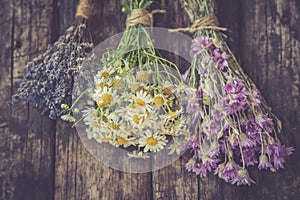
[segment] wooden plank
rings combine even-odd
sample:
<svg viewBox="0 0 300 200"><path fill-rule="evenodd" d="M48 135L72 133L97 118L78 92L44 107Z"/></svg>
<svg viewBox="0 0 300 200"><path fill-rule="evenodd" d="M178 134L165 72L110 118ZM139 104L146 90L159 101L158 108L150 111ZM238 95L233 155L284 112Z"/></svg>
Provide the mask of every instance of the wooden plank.
<svg viewBox="0 0 300 200"><path fill-rule="evenodd" d="M185 166L188 160L188 153L163 168L153 172L153 199L165 200L170 199L199 199L200 190L199 185L199 181L197 177L194 173L190 173L186 171ZM188 18L185 14L183 10L179 1L174 2L172 1L163 1L165 4L165 8L168 14L155 16L154 25L159 27L172 28L185 27L190 24ZM185 62L176 55L179 51L179 46L183 47L182 41L178 38L170 34L165 36L164 38L159 38L154 42L166 44L165 48L168 48L174 50L171 52L162 52L161 55L175 62L179 66L181 71L185 71L190 63ZM160 158L159 160L153 162L162 162ZM173 42L166 43L168 40ZM186 48L190 48L187 45Z"/></svg>
<svg viewBox="0 0 300 200"><path fill-rule="evenodd" d="M65 122L59 121L57 126L56 153L56 176L55 199L150 199L151 185L148 183L151 178L149 173L139 174L134 174L122 172L112 169L102 163L89 153L78 136L75 130L70 131L70 127L66 126Z"/></svg>
<svg viewBox="0 0 300 200"><path fill-rule="evenodd" d="M0 37L0 95L0 113L1 111L0 119L0 147L1 151L0 156L0 199L8 199L8 200L13 198L14 188L12 181L9 177L10 175L9 170L10 172L12 162L11 157L12 153L10 147L12 143L11 139L14 136L10 136L9 128L10 112L10 108L6 102L10 102L11 90L11 81L12 59L12 48L13 40L12 36L13 14L13 3L8 0L5 1L0 1L0 32L2 33Z"/></svg>
<svg viewBox="0 0 300 200"><path fill-rule="evenodd" d="M296 5L298 1L285 1L269 0L267 1L257 1L253 2L243 1L243 20L241 24L241 47L240 49L245 69L250 75L270 104L273 109L273 112L279 116L283 123L284 132L280 136L284 144L291 145L299 148L299 136L296 135L299 131L299 92L299 60L299 40L290 33L298 30L297 26L293 26L299 18L299 9ZM256 172L257 185L246 190L244 194L249 199L299 199L299 160L295 158L300 156L297 150L292 157L287 159L286 169L274 174L270 172ZM297 170L294 166L298 166Z"/></svg>
<svg viewBox="0 0 300 200"><path fill-rule="evenodd" d="M151 174L147 173L141 174L133 174L121 172L110 168L100 162L90 154L78 136L75 129L71 129L68 124L59 120L56 129L56 135L55 184L55 199L141 199L150 199L151 195ZM96 1L95 8L95 15L92 21L92 33L94 41L97 44L122 30L124 26L124 20L120 20L123 16L120 12L121 10L119 0L107 1ZM61 9L59 21L59 24L68 24L64 19L68 19L73 18L68 10L74 8L71 6L66 6L67 11ZM68 1L61 1L59 5L70 5ZM71 21L69 21L69 26L71 25Z"/></svg>
<svg viewBox="0 0 300 200"><path fill-rule="evenodd" d="M4 147L5 160L1 159L2 173L6 175L2 179L4 183L2 187L4 194L10 194L3 199L50 199L52 194L52 183L51 181L53 172L51 166L51 146L49 136L50 131L42 128L42 123L40 113L37 109L33 108L28 109L28 105L23 102L18 102L12 106L12 110L9 123L9 130L6 131L1 140L7 143ZM13 61L11 61L13 79L11 89L13 92L17 86L17 83L23 75L25 63L30 60L46 47L49 37L51 13L51 2L47 1L21 1L15 0L10 4L6 2L7 6L6 10L9 11L11 10L13 14L10 16L12 20L10 31L11 36L4 39L12 38L14 45L12 49ZM10 95L9 91L3 96ZM6 83L2 79L1 84Z"/></svg>
<svg viewBox="0 0 300 200"><path fill-rule="evenodd" d="M238 0L225 0L227 1L220 0L216 0L217 9L217 13L216 14L221 27L225 27L229 30L224 33L229 37L227 39L229 47L230 47L236 57L239 58L239 51L240 45L239 47L240 37L240 25L239 27L241 17L242 15L240 1Z"/></svg>

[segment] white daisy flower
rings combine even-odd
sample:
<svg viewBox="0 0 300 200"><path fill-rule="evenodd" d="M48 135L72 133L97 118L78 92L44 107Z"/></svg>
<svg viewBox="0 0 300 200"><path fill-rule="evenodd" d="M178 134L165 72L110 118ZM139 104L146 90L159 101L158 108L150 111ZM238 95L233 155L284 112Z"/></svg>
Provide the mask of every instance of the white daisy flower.
<svg viewBox="0 0 300 200"><path fill-rule="evenodd" d="M92 121L96 120L97 118L97 111L98 113L97 109L93 108L94 107L90 108L92 107L86 107L88 108L84 108L86 109L81 112L83 112L84 120L85 121L89 122Z"/></svg>
<svg viewBox="0 0 300 200"><path fill-rule="evenodd" d="M112 133L107 133L101 132L103 133L94 133L93 137L97 142L97 143L101 144L102 143L107 143L113 140L113 136Z"/></svg>
<svg viewBox="0 0 300 200"><path fill-rule="evenodd" d="M110 75L112 75L116 70L116 68L112 67L105 67L100 71L98 71L98 72L94 78L95 83L98 84L99 81L104 79L108 79Z"/></svg>
<svg viewBox="0 0 300 200"><path fill-rule="evenodd" d="M151 73L151 71L138 71L136 75L136 79L139 81L145 82L149 82L149 77Z"/></svg>
<svg viewBox="0 0 300 200"><path fill-rule="evenodd" d="M168 153L169 155L172 154L177 153L175 154L180 155L181 151L181 144L177 142L175 142L169 146L168 149L170 149L170 152Z"/></svg>
<svg viewBox="0 0 300 200"><path fill-rule="evenodd" d="M114 146L118 147L120 146L127 147L131 145L135 145L135 138L131 137L123 132L120 131L116 134L115 132L114 137L111 141L110 139L110 143Z"/></svg>
<svg viewBox="0 0 300 200"><path fill-rule="evenodd" d="M159 151L163 149L167 142L167 141L165 136L161 136L157 134L158 133L153 134L148 130L147 130L145 135L139 140L139 145L140 147L144 147L144 152L150 152L148 151L155 152Z"/></svg>
<svg viewBox="0 0 300 200"><path fill-rule="evenodd" d="M62 120L70 122L74 122L77 120L70 114L72 113L67 113L69 114L62 115L61 118Z"/></svg>
<svg viewBox="0 0 300 200"><path fill-rule="evenodd" d="M130 157L128 158L132 158L145 159L150 157L145 153L144 153L141 151L134 151L131 153L126 154Z"/></svg>
<svg viewBox="0 0 300 200"><path fill-rule="evenodd" d="M174 120L180 118L181 115L183 111L182 112L182 107L181 109L174 111L176 112L171 112L171 111L168 113L167 114L165 117L165 120L164 121Z"/></svg>
<svg viewBox="0 0 300 200"><path fill-rule="evenodd" d="M127 91L123 92L120 98L121 99L125 101L126 102L131 102L132 100L132 93L126 92Z"/></svg>
<svg viewBox="0 0 300 200"><path fill-rule="evenodd" d="M132 75L130 76L126 79L126 82L131 91L131 92L135 92L138 88L142 86L141 83L137 82L134 76Z"/></svg>
<svg viewBox="0 0 300 200"><path fill-rule="evenodd" d="M176 85L175 92L175 93L180 94L192 95L196 93L196 89L192 87L190 87L183 83L182 83L178 85Z"/></svg>
<svg viewBox="0 0 300 200"><path fill-rule="evenodd" d="M159 94L160 95L156 95L153 99L154 106L155 105L159 107L163 106L165 103L165 99L163 95Z"/></svg>
<svg viewBox="0 0 300 200"><path fill-rule="evenodd" d="M97 105L101 108L109 106L115 103L117 99L116 91L112 91L114 90L111 88L105 87L101 90L97 90L95 94L94 95L94 100L95 100Z"/></svg>
<svg viewBox="0 0 300 200"><path fill-rule="evenodd" d="M140 109L144 111L147 110L147 111L151 111L152 107L150 104L153 100L147 93L147 92L140 90L142 91L138 91L133 97L134 102L137 107L137 109Z"/></svg>

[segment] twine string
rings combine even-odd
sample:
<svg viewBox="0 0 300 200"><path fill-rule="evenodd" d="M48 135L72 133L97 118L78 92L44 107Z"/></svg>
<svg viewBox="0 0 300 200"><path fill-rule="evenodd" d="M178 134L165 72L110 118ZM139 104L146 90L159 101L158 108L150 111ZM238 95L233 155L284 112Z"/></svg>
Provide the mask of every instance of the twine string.
<svg viewBox="0 0 300 200"><path fill-rule="evenodd" d="M142 9L134 9L130 12L132 13L127 17L126 22L126 28L132 27L137 25L140 24L150 27L154 26L153 25L153 15L159 13L163 13L167 12L165 10L161 10L157 9L150 12L147 11Z"/></svg>
<svg viewBox="0 0 300 200"><path fill-rule="evenodd" d="M219 27L219 23L216 16L210 15L212 16L206 16L201 18L194 21L191 27L181 28L171 29L168 31L173 32L185 32L194 33L197 31L206 30L211 29L209 30L227 31L227 28L221 27Z"/></svg>
<svg viewBox="0 0 300 200"><path fill-rule="evenodd" d="M88 20L91 16L93 13L93 9L92 4L88 1L90 0L80 0L79 4L77 8L76 15L76 17L81 17Z"/></svg>

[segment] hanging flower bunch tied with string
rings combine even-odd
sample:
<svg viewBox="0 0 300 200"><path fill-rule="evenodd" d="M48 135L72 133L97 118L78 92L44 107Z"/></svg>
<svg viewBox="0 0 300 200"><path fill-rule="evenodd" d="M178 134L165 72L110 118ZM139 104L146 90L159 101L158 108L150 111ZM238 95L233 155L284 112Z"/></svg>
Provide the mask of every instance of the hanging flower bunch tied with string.
<svg viewBox="0 0 300 200"><path fill-rule="evenodd" d="M126 21L126 29L122 36L117 49L103 53L103 58L97 73L94 78L94 86L90 95L92 100L96 104L86 107L83 111L83 121L87 127L86 130L88 138L93 139L99 143L108 143L114 146L128 150L128 156L134 158L148 158L151 152L158 152L170 148L171 153L178 152L179 144L187 134L187 129L183 110L177 102L178 96L194 91L192 88L182 89L183 82L177 66L169 61L157 55L151 36L149 29L153 23L153 13L163 13L161 10L147 11L151 5L153 1L133 0L121 0L123 7L123 11L127 13L128 17Z"/></svg>
<svg viewBox="0 0 300 200"><path fill-rule="evenodd" d="M224 37L221 31L227 30L219 27L216 17L213 16L215 7L214 0L181 0L182 5L193 24L190 28L180 28L174 31L187 31L193 33L195 37L192 43L191 52L193 59L190 67L184 75L184 79L187 84L193 87L197 88L197 92L190 96L186 112L188 114L187 123L193 124L197 129L197 133L190 137L186 144L187 148L191 151L192 157L186 165L187 170L194 172L201 177L205 177L207 173L212 171L220 178L231 184L241 185L254 183L247 170L247 166L257 165L260 170L267 169L274 171L278 170L283 167L285 157L291 155L293 148L282 145L279 140L278 135L281 131L281 123L270 110L261 94L249 77L245 74L225 42Z"/></svg>
<svg viewBox="0 0 300 200"><path fill-rule="evenodd" d="M43 110L42 113L49 112L49 118L54 119L65 114L66 110L61 107L62 104L71 105L74 76L76 76L81 65L88 52L90 52L93 46L90 33L88 30L88 21L92 14L92 8L93 6L91 0L80 0L76 14L76 18L73 25L69 27L65 34L59 37L59 38L53 45L49 45L46 51L41 55L29 62L26 67L27 71L19 84L17 92L13 97L13 102L20 100L24 100L34 106ZM68 115L62 117L72 122L73 118Z"/></svg>

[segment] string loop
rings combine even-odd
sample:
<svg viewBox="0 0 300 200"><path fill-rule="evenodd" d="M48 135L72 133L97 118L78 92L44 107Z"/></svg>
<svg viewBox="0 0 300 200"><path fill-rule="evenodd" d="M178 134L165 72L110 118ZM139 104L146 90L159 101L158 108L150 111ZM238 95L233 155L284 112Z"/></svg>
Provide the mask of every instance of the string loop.
<svg viewBox="0 0 300 200"><path fill-rule="evenodd" d="M159 13L166 13L166 11L164 10L154 10L150 12L147 11L142 9L133 9L128 17L127 16L126 23L126 28L132 27L137 25L140 24L150 27L154 26L153 25L153 15Z"/></svg>
<svg viewBox="0 0 300 200"><path fill-rule="evenodd" d="M76 17L81 17L88 20L91 16L93 13L93 8L91 3L87 0L80 0L79 4L77 8L76 15Z"/></svg>
<svg viewBox="0 0 300 200"><path fill-rule="evenodd" d="M194 21L191 27L183 28L170 29L169 31L172 32L185 32L194 33L197 31L205 30L206 29L222 31L227 31L227 28L221 27L219 27L219 23L216 16L212 15L210 16L206 16Z"/></svg>

